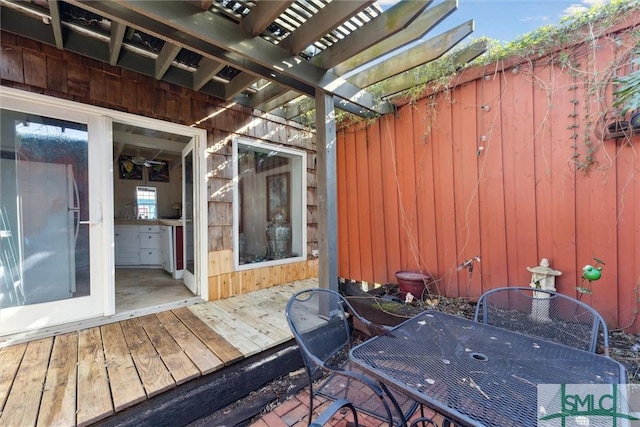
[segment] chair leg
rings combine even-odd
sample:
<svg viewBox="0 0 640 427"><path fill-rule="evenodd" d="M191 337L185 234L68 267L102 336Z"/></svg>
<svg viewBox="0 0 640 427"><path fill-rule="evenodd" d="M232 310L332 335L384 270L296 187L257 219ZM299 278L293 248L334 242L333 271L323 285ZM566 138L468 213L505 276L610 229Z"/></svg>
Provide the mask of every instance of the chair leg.
<svg viewBox="0 0 640 427"><path fill-rule="evenodd" d="M309 405L309 409L308 422L310 423L313 418L314 402L314 397L313 382L311 378L311 376L309 376L309 399L310 397Z"/></svg>
<svg viewBox="0 0 640 427"><path fill-rule="evenodd" d="M411 422L410 427L424 427L431 426L438 427L438 426L433 419L429 417L422 416L420 417L415 419ZM443 426L444 427L444 423Z"/></svg>

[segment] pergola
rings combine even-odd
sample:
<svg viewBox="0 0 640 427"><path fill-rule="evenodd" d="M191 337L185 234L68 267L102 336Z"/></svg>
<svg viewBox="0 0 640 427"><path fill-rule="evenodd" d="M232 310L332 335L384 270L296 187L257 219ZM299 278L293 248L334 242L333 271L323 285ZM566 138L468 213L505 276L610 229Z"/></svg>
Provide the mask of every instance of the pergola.
<svg viewBox="0 0 640 427"><path fill-rule="evenodd" d="M395 107L387 98L420 83L412 71L424 64L439 58L473 32L472 19L429 39L424 36L457 9L457 0L444 0L433 6L433 0L401 0L385 11L372 0L333 1L329 0L183 0L167 1L121 0L116 1L42 0L23 1L1 0L1 29L100 61L211 95L231 103L236 103L307 124L315 124L317 148L320 253L333 255L320 258L320 284L337 283L337 242L335 108L363 117L373 117L391 112ZM459 50L453 59L460 67L483 53L487 47L482 41ZM366 89L376 84L376 96Z"/></svg>

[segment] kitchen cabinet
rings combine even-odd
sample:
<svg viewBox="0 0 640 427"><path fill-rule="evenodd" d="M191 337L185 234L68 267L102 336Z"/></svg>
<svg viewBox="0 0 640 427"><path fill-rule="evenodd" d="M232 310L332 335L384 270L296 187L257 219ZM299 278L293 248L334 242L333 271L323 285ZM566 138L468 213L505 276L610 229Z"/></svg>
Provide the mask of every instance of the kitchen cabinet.
<svg viewBox="0 0 640 427"><path fill-rule="evenodd" d="M162 262L161 241L161 225L114 225L115 237L115 264L118 266L132 266L161 267Z"/></svg>
<svg viewBox="0 0 640 427"><path fill-rule="evenodd" d="M138 226L118 225L114 226L115 238L115 264L120 266L135 265L140 265L140 245L139 241L140 237Z"/></svg>

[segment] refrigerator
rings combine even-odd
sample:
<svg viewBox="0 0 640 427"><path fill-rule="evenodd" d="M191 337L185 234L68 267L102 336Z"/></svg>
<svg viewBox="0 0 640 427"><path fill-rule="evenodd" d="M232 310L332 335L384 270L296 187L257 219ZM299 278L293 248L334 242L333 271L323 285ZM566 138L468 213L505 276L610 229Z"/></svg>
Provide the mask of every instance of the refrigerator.
<svg viewBox="0 0 640 427"><path fill-rule="evenodd" d="M23 290L26 304L33 304L71 298L76 290L76 259L75 255L80 215L78 191L74 176L73 166L69 164L51 163L19 160L16 164L17 174L17 198L20 263Z"/></svg>

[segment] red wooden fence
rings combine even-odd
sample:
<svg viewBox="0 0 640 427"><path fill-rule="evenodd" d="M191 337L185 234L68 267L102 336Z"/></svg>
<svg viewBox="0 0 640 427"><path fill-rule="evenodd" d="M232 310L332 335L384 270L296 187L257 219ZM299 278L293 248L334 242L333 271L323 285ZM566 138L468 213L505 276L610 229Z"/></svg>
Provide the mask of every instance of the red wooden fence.
<svg viewBox="0 0 640 427"><path fill-rule="evenodd" d="M640 288L640 135L611 139L604 132L612 114L612 75L629 73L634 42L626 36L640 24L637 15L594 43L569 48L570 65L544 58L503 68L496 65L464 72L454 88L399 107L397 115L386 115L373 122L341 128L338 137L339 274L344 278L379 283L395 282L394 271L407 269L428 272L438 279L438 291L444 295L476 297L488 289L508 285L527 285L532 277L526 268L536 266L543 257L564 274L555 280L558 291L576 296L583 266L597 257L605 261L602 280L592 283L593 294L581 298L600 311L612 327L626 327L634 331L640 330L640 322L635 321ZM476 256L473 272L455 267Z"/></svg>

